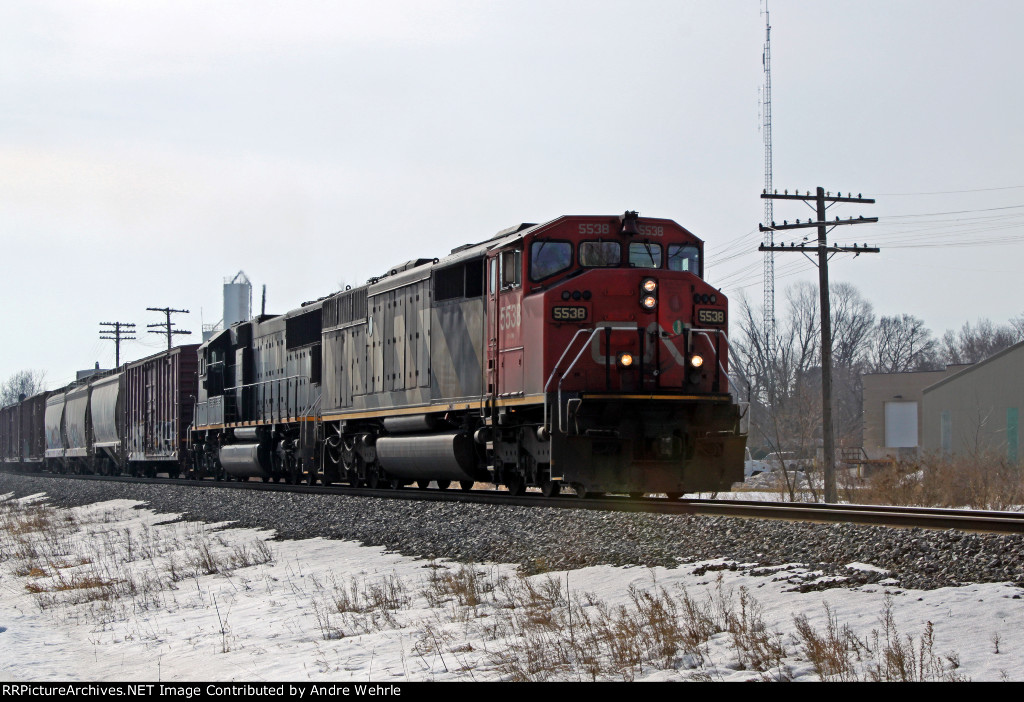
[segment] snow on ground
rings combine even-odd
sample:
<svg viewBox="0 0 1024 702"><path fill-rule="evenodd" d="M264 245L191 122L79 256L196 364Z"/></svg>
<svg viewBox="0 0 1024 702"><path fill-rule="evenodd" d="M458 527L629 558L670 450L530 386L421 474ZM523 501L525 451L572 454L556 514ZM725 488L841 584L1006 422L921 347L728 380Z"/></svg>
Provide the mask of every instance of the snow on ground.
<svg viewBox="0 0 1024 702"><path fill-rule="evenodd" d="M272 541L272 533L181 521L174 515L156 514L130 501L113 501L70 510L35 512L32 499L0 501L0 681L427 681L533 679L572 680L683 680L820 679L823 670L834 677L870 679L887 652L902 661L924 661L907 674L930 679L1024 680L1024 591L1006 584L984 584L928 591L905 590L892 583L800 593L793 588L818 577L797 563L755 570L715 561L664 569L598 567L521 577L511 565L481 564L471 567L413 559L347 542L322 540ZM806 631L826 642L831 619L834 640L845 642L847 671L815 669ZM796 621L801 614L807 618L801 637Z"/></svg>

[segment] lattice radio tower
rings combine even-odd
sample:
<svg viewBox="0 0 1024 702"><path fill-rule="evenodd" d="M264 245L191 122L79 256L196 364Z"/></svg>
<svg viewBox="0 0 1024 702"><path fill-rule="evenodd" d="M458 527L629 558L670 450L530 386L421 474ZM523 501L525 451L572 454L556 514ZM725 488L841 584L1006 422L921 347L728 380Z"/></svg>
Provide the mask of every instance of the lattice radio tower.
<svg viewBox="0 0 1024 702"><path fill-rule="evenodd" d="M763 123L762 132L764 147L765 177L764 192L771 193L773 186L772 161L772 119L771 108L770 29L769 14L766 0L763 13L765 17L766 29L763 56L764 82L762 100ZM764 325L770 353L774 353L776 345L774 253L767 250L764 254L763 274L764 314ZM764 222L773 223L773 201L767 197L764 201ZM769 247L774 246L774 231L765 231L763 244Z"/></svg>

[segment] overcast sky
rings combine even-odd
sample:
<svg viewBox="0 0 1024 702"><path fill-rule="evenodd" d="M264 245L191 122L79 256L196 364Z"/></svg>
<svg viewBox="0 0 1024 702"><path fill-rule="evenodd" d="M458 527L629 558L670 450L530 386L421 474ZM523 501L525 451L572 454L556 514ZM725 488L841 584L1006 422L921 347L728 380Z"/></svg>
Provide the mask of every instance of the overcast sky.
<svg viewBox="0 0 1024 702"><path fill-rule="evenodd" d="M414 257L436 257L518 222L543 222L563 214L617 214L627 209L676 220L707 241L707 278L737 302L741 292L760 305L762 256L757 252L764 168L759 108L765 20L757 0L366 2L5 0L0 6L0 215L2 238L0 381L21 369L44 369L51 388L68 381L79 368L114 365L114 344L99 339L100 321L135 322L141 332L163 318L145 307L189 308L173 320L198 340L202 324L220 320L222 280L242 270L267 291L269 312L283 312ZM1017 266L1024 248L1024 133L1021 128L1020 32L1024 26L1024 3L916 1L803 2L774 0L771 9L775 187L862 193L878 204L834 207L828 215L881 217L879 224L836 229L832 241L878 244L881 254L834 257L830 277L856 284L880 314L912 313L937 334L983 315L1001 323L1024 311ZM777 256L777 306L782 310L786 285L816 278L816 269L798 253ZM163 337L143 333L122 347L122 362L160 350ZM777 203L775 220L805 218L812 212L799 203Z"/></svg>

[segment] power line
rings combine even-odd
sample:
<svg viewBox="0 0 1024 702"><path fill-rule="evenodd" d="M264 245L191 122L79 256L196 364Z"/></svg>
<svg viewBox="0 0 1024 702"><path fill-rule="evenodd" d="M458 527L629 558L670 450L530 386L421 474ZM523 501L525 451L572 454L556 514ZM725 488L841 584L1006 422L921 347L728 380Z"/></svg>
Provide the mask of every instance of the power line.
<svg viewBox="0 0 1024 702"><path fill-rule="evenodd" d="M1004 190L1023 189L1024 185L1020 186L1010 186L989 188L943 191L920 192L898 193L879 193L878 196L909 196L968 193L1000 191Z"/></svg>
<svg viewBox="0 0 1024 702"><path fill-rule="evenodd" d="M115 368L120 367L120 345L122 341L133 340L137 338L134 335L136 331L134 323L117 322L101 322L100 327L109 327L112 329L100 329L100 340L113 340L115 343ZM134 336L126 336L126 334L131 334Z"/></svg>
<svg viewBox="0 0 1024 702"><path fill-rule="evenodd" d="M943 212L925 213L901 215L886 215L889 219L902 218L924 217L955 214L967 214L977 212L981 212L996 211L1012 209L1019 209L1024 208L1024 205L1015 205L999 207Z"/></svg>
<svg viewBox="0 0 1024 702"><path fill-rule="evenodd" d="M166 314L166 322L146 325L150 328L149 333L167 334L167 348L169 351L172 347L172 335L188 335L192 333L191 331L173 329L173 325L171 321L171 314L176 313L189 313L189 310L181 310L169 308L145 308L149 311L156 311ZM155 330L151 328L157 327L163 328L163 331Z"/></svg>

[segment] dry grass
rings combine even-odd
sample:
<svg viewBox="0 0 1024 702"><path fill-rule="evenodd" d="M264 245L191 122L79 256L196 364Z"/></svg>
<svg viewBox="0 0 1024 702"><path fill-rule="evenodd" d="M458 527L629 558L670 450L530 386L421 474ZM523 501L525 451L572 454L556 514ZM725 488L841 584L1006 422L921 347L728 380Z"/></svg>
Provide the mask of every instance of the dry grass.
<svg viewBox="0 0 1024 702"><path fill-rule="evenodd" d="M135 612L162 606L164 593L174 591L181 580L208 574L228 574L241 568L273 561L273 553L265 541L256 538L251 544L231 544L209 533L202 525L194 526L182 540L170 530L160 530L144 525L135 531L118 527L115 515L106 512L92 515L86 522L69 510L60 510L46 504L7 500L0 503L0 562L9 561L14 575L28 579L23 588L33 595L37 606L42 610L59 609L66 612L78 605L94 603L100 606L91 612L101 621L109 621L127 610ZM128 567L139 562L143 567Z"/></svg>
<svg viewBox="0 0 1024 702"><path fill-rule="evenodd" d="M395 613L410 608L411 600L405 581L393 574L388 574L381 577L356 576L352 575L340 580L332 574L327 579L327 583L319 583L315 577L311 578L315 591L312 601L315 620L323 640L337 640L347 636L362 634L403 627Z"/></svg>
<svg viewBox="0 0 1024 702"><path fill-rule="evenodd" d="M493 600L495 590L503 585L504 579L496 580L493 569L489 572L472 565L461 564L455 571L432 564L427 582L421 593L430 607L435 608L450 604L458 608L475 608L489 598Z"/></svg>
<svg viewBox="0 0 1024 702"><path fill-rule="evenodd" d="M635 680L638 676L657 670L688 671L695 677L713 679L710 666L710 642L714 637L727 636L735 656L734 667L755 672L764 679L786 679L790 676L781 661L786 656L781 634L769 631L763 620L760 605L742 588L738 597L719 580L715 589L704 599L696 599L683 589L677 596L656 585L649 589L630 587L628 603L614 607L585 596L568 596L567 591L550 586L559 582L549 577L541 589L522 579L506 590L512 596L507 605L511 610L502 623L490 626L503 645L491 655L491 662L505 679L519 681L569 680Z"/></svg>
<svg viewBox="0 0 1024 702"><path fill-rule="evenodd" d="M1024 502L1024 466L1010 463L1003 458L991 455L981 455L975 458L947 458L932 456L913 461L901 461L873 471L866 479L854 481L843 487L848 499L863 503L947 507L962 507L999 510L1019 509Z"/></svg>
<svg viewBox="0 0 1024 702"><path fill-rule="evenodd" d="M959 657L955 654L939 655L935 650L935 639L932 623L928 622L918 641L899 632L894 619L892 598L887 598L880 619L881 629L875 629L867 639L862 640L855 636L848 626L840 626L833 612L825 605L827 621L825 633L821 633L812 628L804 614L794 618L803 653L821 680L850 682L857 681L890 682L954 682L967 680L959 671Z"/></svg>
<svg viewBox="0 0 1024 702"><path fill-rule="evenodd" d="M854 469L839 468L836 475L841 498L852 503L1005 510L1019 510L1024 503L1024 465L1009 462L1002 455L980 454L974 458L926 456L919 459L894 461L885 465L866 467L862 476ZM752 480L736 486L737 491L766 491L778 493L780 501L817 502L823 498L823 468L816 462L805 464L802 472L777 470L761 474Z"/></svg>

